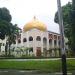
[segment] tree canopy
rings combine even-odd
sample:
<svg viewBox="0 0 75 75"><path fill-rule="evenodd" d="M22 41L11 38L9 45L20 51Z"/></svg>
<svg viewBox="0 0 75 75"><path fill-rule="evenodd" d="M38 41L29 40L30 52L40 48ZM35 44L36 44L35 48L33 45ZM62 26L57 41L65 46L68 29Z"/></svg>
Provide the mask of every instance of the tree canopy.
<svg viewBox="0 0 75 75"><path fill-rule="evenodd" d="M18 24L13 25L11 22L12 18L10 13L8 9L4 7L2 8L0 8L0 39L4 40L3 39L5 38L5 35L8 36L12 34L14 34L15 35L18 31L19 30L21 29L16 25Z"/></svg>
<svg viewBox="0 0 75 75"><path fill-rule="evenodd" d="M68 39L68 43L69 47L72 51L75 51L75 0L72 0L72 3L69 2L69 3L62 7L62 14L63 12L62 16L63 14L63 19L64 27L65 37L69 38ZM55 17L54 21L57 23L59 23L58 16L58 10L55 15Z"/></svg>
<svg viewBox="0 0 75 75"><path fill-rule="evenodd" d="M5 37L5 35L8 35L9 28L11 20L12 19L9 11L7 8L3 7L4 8L0 8L0 39L2 39L2 41Z"/></svg>
<svg viewBox="0 0 75 75"><path fill-rule="evenodd" d="M5 35L7 35L7 31L8 29L9 23L3 20L0 20L0 39L3 39L1 40L5 39Z"/></svg>
<svg viewBox="0 0 75 75"><path fill-rule="evenodd" d="M10 22L12 18L8 9L4 7L2 8L0 8L0 20L4 20L8 22Z"/></svg>
<svg viewBox="0 0 75 75"><path fill-rule="evenodd" d="M69 16L72 6L72 5L69 1L69 3L62 7L62 9L63 15L62 13L63 17L63 21L64 25L65 36L68 37L69 37L69 33L68 35L69 31L70 33L69 29L70 31L69 27L70 29L69 20L70 16ZM57 23L59 23L58 16L58 10L55 14L54 22L55 21Z"/></svg>

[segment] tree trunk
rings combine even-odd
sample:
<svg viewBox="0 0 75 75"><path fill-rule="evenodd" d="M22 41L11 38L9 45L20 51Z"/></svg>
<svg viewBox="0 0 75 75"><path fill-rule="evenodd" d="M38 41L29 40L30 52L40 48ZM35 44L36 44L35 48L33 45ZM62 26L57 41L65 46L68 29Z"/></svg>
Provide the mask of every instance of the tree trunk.
<svg viewBox="0 0 75 75"><path fill-rule="evenodd" d="M8 51L9 55L8 53L9 57L11 55L10 48L11 44L10 39L10 35L9 38L9 53Z"/></svg>
<svg viewBox="0 0 75 75"><path fill-rule="evenodd" d="M11 55L10 48L10 43L9 46L9 55Z"/></svg>
<svg viewBox="0 0 75 75"><path fill-rule="evenodd" d="M6 42L5 50L5 54L7 57L7 53L8 45Z"/></svg>
<svg viewBox="0 0 75 75"><path fill-rule="evenodd" d="M1 51L1 44L0 46L0 53Z"/></svg>

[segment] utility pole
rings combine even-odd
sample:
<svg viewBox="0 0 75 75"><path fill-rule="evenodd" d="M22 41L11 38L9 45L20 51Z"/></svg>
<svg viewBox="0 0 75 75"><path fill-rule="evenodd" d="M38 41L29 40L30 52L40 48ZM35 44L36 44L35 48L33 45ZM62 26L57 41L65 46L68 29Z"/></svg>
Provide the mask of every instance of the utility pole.
<svg viewBox="0 0 75 75"><path fill-rule="evenodd" d="M60 32L61 38L61 55L62 67L62 71L63 75L67 75L67 70L66 57L65 45L64 38L64 32L63 21L62 10L61 5L61 1L59 0L57 0L58 10L59 23Z"/></svg>

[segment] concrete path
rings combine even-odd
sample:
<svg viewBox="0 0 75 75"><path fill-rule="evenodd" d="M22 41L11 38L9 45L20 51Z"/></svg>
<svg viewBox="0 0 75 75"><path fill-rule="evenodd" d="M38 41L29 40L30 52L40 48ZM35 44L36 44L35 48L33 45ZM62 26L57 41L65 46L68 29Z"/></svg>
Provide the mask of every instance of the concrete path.
<svg viewBox="0 0 75 75"><path fill-rule="evenodd" d="M48 58L44 59L0 59L0 61L6 61L4 60L9 61L45 61L52 60L52 61L56 60L60 60L62 58ZM70 59L74 59L75 61L75 58L67 58L67 60Z"/></svg>

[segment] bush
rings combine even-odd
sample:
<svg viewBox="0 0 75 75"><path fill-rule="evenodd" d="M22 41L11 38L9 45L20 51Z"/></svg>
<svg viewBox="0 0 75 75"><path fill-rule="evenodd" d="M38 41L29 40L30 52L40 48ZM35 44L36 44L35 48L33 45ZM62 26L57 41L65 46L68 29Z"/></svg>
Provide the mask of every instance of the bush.
<svg viewBox="0 0 75 75"><path fill-rule="evenodd" d="M1 58L15 58L15 56L13 55L0 55Z"/></svg>

